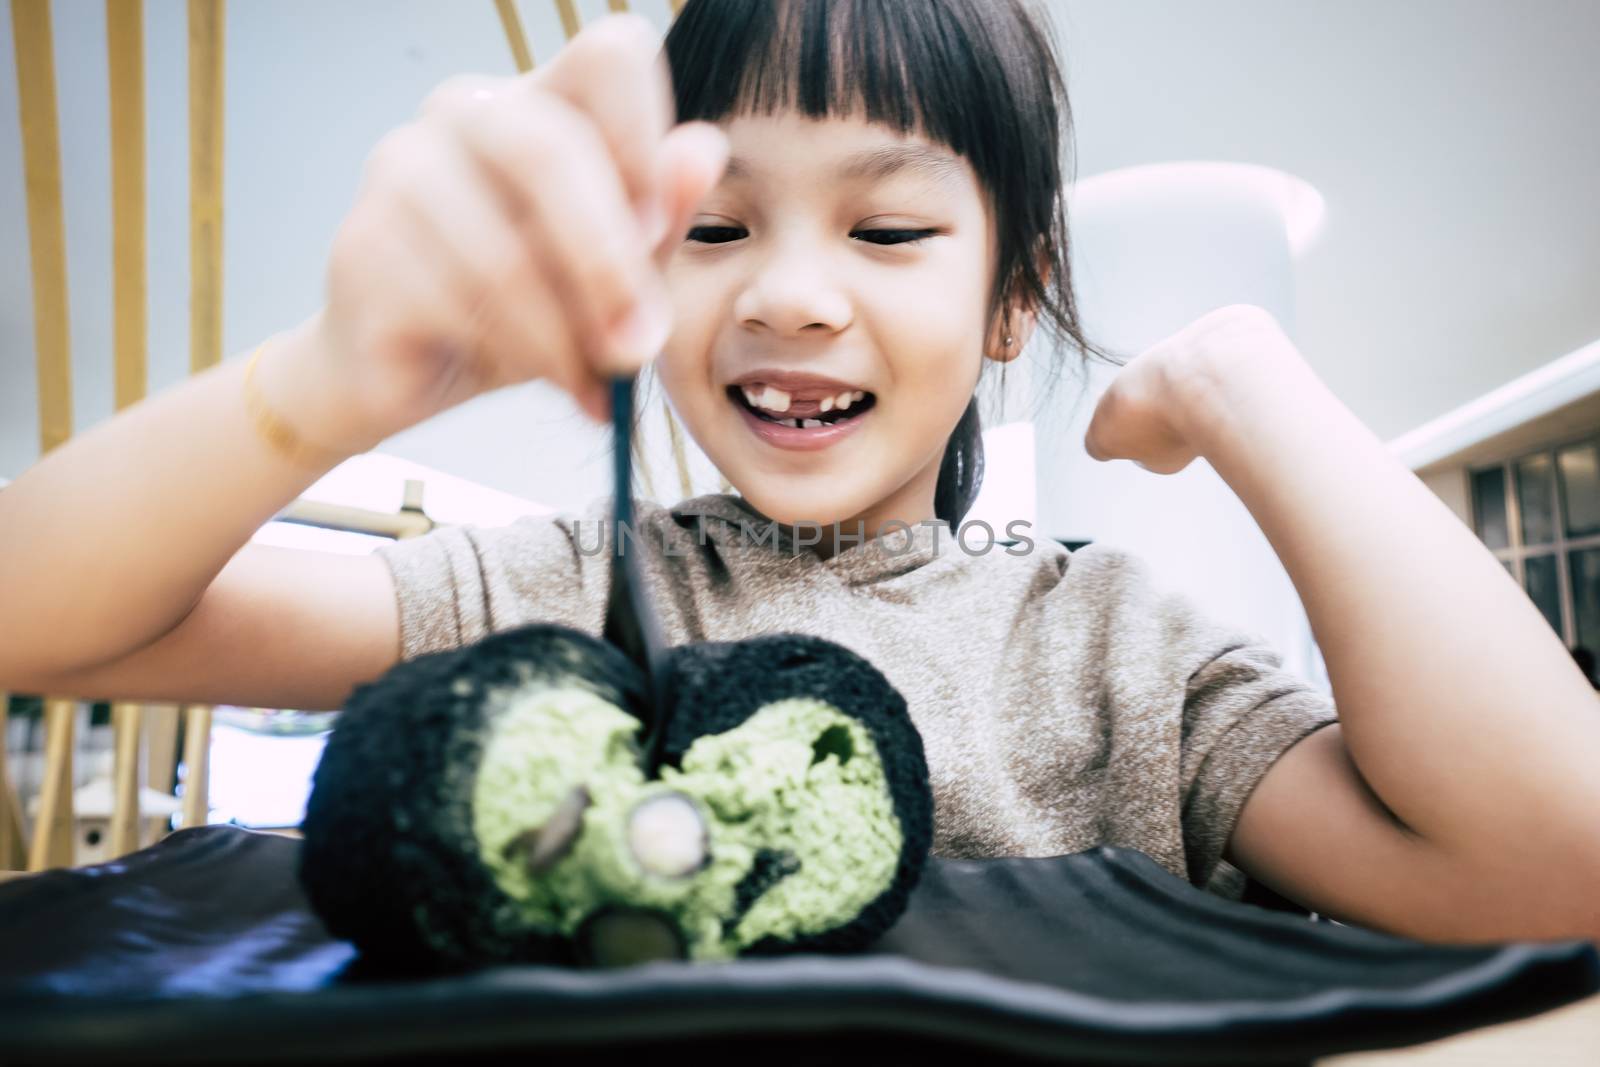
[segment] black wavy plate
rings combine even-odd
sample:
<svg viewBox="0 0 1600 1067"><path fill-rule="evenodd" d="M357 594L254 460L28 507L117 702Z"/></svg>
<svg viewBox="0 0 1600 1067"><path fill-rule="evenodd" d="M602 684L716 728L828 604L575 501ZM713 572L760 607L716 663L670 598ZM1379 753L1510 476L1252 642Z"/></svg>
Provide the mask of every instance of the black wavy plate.
<svg viewBox="0 0 1600 1067"><path fill-rule="evenodd" d="M36 875L0 884L0 1057L7 1061L250 1062L537 1058L540 1063L597 1062L665 1053L793 1063L954 1053L1100 1063L1285 1064L1343 1051L1412 1044L1557 1007L1600 989L1600 958L1593 943L1573 941L1471 946L1432 945L1224 900L1176 878L1139 851L1105 847L1063 857L931 862L902 919L869 954L741 960L723 964L656 963L613 972L515 966L427 980L365 972L347 944L330 940L306 905L294 876L297 840L217 825L184 831L110 865Z"/></svg>

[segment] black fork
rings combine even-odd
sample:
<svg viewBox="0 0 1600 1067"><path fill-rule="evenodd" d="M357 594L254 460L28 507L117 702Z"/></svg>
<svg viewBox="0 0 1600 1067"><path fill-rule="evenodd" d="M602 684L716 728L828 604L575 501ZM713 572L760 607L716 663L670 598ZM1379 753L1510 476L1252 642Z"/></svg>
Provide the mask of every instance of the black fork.
<svg viewBox="0 0 1600 1067"><path fill-rule="evenodd" d="M642 709L645 728L644 765L647 774L656 770L670 704L666 688L666 649L660 624L643 578L639 555L642 538L633 529L632 466L634 375L613 377L611 385L614 462L614 522L611 564L611 582L603 635L638 665L645 677L647 708ZM623 530L635 535L630 547Z"/></svg>

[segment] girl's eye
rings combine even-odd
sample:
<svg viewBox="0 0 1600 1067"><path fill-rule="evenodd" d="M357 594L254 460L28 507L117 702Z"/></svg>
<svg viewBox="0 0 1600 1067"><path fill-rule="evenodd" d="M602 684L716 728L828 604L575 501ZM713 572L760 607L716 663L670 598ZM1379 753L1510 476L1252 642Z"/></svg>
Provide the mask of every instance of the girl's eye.
<svg viewBox="0 0 1600 1067"><path fill-rule="evenodd" d="M938 231L931 229L880 229L876 230L857 230L851 236L868 238L868 243L884 245L915 243L934 235Z"/></svg>
<svg viewBox="0 0 1600 1067"><path fill-rule="evenodd" d="M915 243L934 235L939 231L931 229L877 229L853 231L851 237L863 239L872 244L889 245ZM739 239L745 232L742 227L726 226L695 226L687 231L686 240L710 244L717 244Z"/></svg>
<svg viewBox="0 0 1600 1067"><path fill-rule="evenodd" d="M724 243L738 238L744 232L741 227L723 226L696 226L689 229L686 235L686 240L696 241L711 244Z"/></svg>

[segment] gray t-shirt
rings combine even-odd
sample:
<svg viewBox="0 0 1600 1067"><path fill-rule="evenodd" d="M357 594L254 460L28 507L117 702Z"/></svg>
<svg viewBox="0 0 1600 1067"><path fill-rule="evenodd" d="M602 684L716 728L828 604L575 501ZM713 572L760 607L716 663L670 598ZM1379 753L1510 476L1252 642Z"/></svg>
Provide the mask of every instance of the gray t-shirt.
<svg viewBox="0 0 1600 1067"><path fill-rule="evenodd" d="M935 799L934 855L957 858L1062 855L1106 844L1140 849L1175 874L1224 897L1238 899L1245 878L1220 858L1244 801L1271 763L1298 740L1338 718L1330 697L1281 667L1281 657L1259 636L1210 620L1185 596L1153 587L1147 565L1129 551L1098 543L1075 550L1030 534L1014 545L997 544L985 553L982 528L968 527L959 546L943 521L895 529L823 559L796 543L794 528L772 524L739 497L716 492L666 506L640 499L624 548L642 547L641 563L669 644L729 640L777 632L813 633L845 646L871 661L903 695L924 742ZM613 501L605 496L574 513L526 517L502 527L452 526L378 548L397 585L403 659L455 647L531 622L553 622L600 636L609 588Z"/></svg>

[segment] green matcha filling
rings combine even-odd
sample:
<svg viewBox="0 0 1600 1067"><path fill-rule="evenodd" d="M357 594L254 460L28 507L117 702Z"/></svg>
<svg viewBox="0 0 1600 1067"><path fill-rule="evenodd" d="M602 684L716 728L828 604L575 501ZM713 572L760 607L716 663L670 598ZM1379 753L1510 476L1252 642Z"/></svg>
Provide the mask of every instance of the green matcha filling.
<svg viewBox="0 0 1600 1067"><path fill-rule="evenodd" d="M608 905L659 910L680 925L693 960L726 960L767 935L788 939L845 925L893 883L903 840L882 764L870 735L857 720L816 698L790 698L766 705L733 731L697 739L684 755L681 768L663 767L660 780L646 780L638 765L640 721L583 688L538 686L499 692L491 706L489 732L473 795L473 828L485 866L531 928L572 937L587 917ZM669 878L646 874L628 846L628 822L637 804L663 793L682 793L694 802L710 836L710 862L688 877ZM578 785L592 798L570 850L541 875L533 877L512 842L548 821ZM736 889L764 850L791 854L799 869L776 882L727 930L723 922L736 911Z"/></svg>

